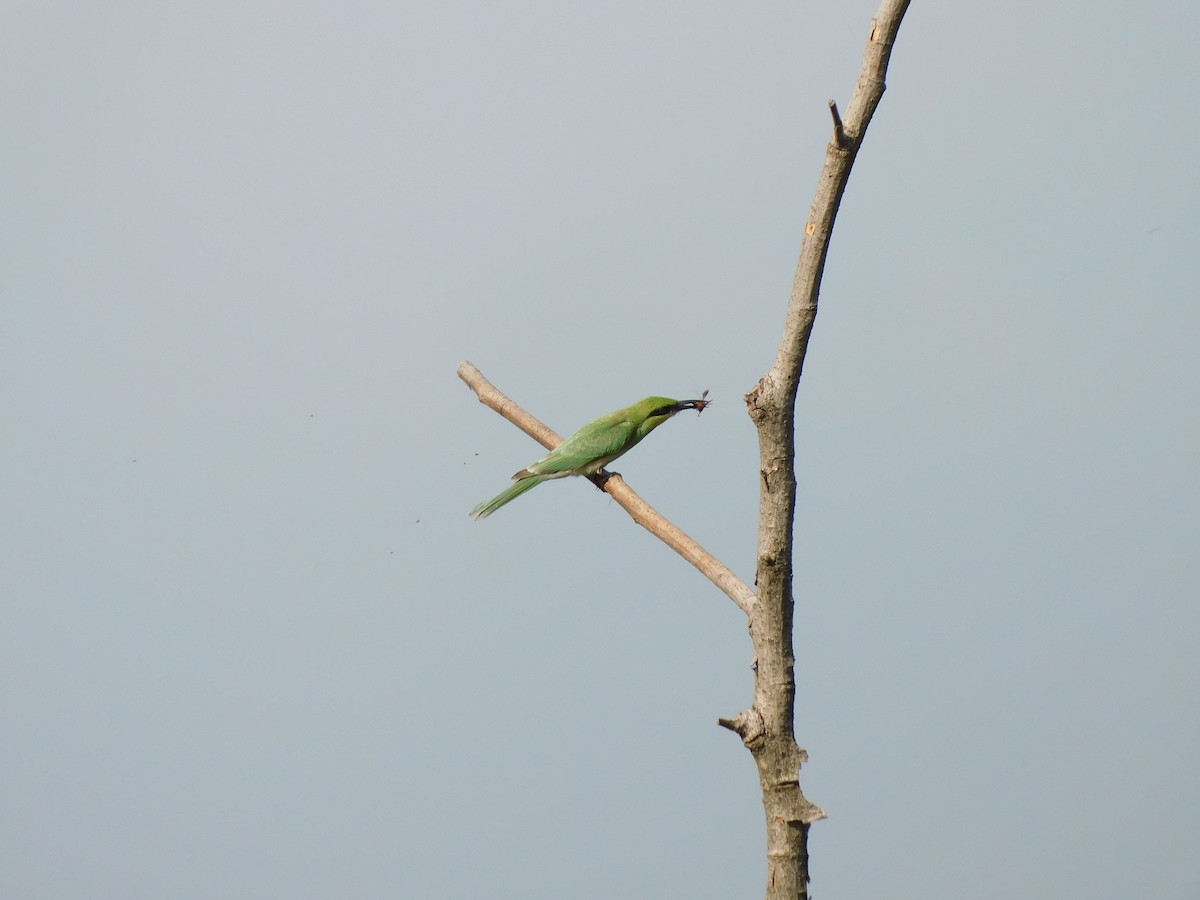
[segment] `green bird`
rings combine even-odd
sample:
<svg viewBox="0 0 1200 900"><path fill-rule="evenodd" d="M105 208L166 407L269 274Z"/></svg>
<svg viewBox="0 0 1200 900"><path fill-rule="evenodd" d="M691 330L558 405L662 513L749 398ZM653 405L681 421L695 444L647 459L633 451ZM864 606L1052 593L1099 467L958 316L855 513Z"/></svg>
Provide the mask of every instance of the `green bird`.
<svg viewBox="0 0 1200 900"><path fill-rule="evenodd" d="M657 427L679 412L692 409L702 412L711 402L706 399L708 392L704 391L700 399L679 401L657 396L648 397L628 407L603 416L578 430L547 455L513 475L515 483L491 499L476 506L470 514L476 520L482 519L544 481L575 475L596 475L608 464L632 448Z"/></svg>

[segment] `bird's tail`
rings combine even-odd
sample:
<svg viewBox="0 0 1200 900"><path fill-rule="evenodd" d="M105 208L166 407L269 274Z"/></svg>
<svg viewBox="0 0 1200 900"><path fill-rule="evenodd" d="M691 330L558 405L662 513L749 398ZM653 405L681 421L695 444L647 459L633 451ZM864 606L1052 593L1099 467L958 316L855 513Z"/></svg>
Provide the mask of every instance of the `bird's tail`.
<svg viewBox="0 0 1200 900"><path fill-rule="evenodd" d="M547 479L544 475L530 475L518 480L493 498L474 507L470 514L474 520L478 520L487 517L493 512Z"/></svg>

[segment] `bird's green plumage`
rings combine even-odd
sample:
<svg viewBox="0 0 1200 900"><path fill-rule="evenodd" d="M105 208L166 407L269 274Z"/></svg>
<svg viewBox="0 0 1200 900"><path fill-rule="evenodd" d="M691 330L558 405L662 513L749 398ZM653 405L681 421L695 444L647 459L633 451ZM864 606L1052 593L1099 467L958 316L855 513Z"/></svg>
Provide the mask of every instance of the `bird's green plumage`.
<svg viewBox="0 0 1200 900"><path fill-rule="evenodd" d="M514 475L515 483L493 498L476 506L471 512L473 518L482 519L497 509L544 481L574 475L592 475L633 447L657 427L676 413L686 409L702 410L712 401L702 400L678 401L662 397L648 397L631 406L606 415L582 427L547 455Z"/></svg>
<svg viewBox="0 0 1200 900"><path fill-rule="evenodd" d="M486 517L497 509L546 480L545 476L528 476L518 480L492 499L475 507L471 512L472 517L478 520Z"/></svg>

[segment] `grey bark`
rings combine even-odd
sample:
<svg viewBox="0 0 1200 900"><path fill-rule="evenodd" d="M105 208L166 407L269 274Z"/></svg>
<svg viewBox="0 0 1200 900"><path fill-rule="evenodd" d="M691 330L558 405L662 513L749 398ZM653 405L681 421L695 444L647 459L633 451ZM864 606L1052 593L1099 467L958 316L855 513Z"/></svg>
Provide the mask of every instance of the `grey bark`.
<svg viewBox="0 0 1200 900"><path fill-rule="evenodd" d="M827 814L808 800L799 786L799 772L808 755L796 742L794 723L795 686L793 636L793 530L797 482L794 467L794 425L797 388L816 313L820 283L835 218L855 158L871 118L885 90L885 76L891 49L910 0L883 0L872 27L857 85L843 120L832 101L833 133L806 226L780 346L774 364L745 399L760 440L760 509L756 588L747 587L732 571L646 503L618 476L592 479L641 524L700 570L746 613L756 656L754 698L751 707L718 724L739 734L757 765L767 827L767 900L807 900L809 876L807 844L810 825ZM560 437L491 385L473 365L463 361L457 373L486 404L550 449L562 441Z"/></svg>
<svg viewBox="0 0 1200 900"><path fill-rule="evenodd" d="M807 799L799 785L799 768L808 756L794 737L793 564L793 530L796 494L794 427L796 394L815 317L822 274L837 211L855 159L872 116L884 92L887 64L908 0L883 0L872 26L857 85L843 121L831 101L834 129L806 226L780 346L774 364L745 399L758 432L760 453L760 510L756 596L748 619L756 656L754 706L721 724L739 733L758 767L767 826L768 900L807 900L809 876L807 844L810 825L827 814Z"/></svg>

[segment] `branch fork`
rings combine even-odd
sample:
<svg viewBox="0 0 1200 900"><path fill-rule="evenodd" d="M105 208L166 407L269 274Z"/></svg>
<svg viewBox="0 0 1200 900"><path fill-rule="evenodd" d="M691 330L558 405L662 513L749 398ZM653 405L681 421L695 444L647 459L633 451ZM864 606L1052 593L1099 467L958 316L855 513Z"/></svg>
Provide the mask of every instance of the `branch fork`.
<svg viewBox="0 0 1200 900"><path fill-rule="evenodd" d="M614 474L599 484L638 522L678 552L730 597L747 615L756 656L754 703L750 708L717 724L739 735L757 765L767 827L767 900L807 900L809 876L807 838L810 825L827 814L804 796L799 784L799 769L808 757L794 737L793 574L794 517L796 498L795 455L795 409L797 390L815 317L825 261L839 205L855 159L871 119L883 95L890 52L910 0L882 0L870 34L855 90L844 116L832 100L828 105L834 129L806 225L779 349L773 365L746 397L748 412L758 432L760 455L760 518L755 590L743 583L729 569L651 507ZM459 375L478 395L480 400L551 449L562 439L494 388L470 362L459 366Z"/></svg>

